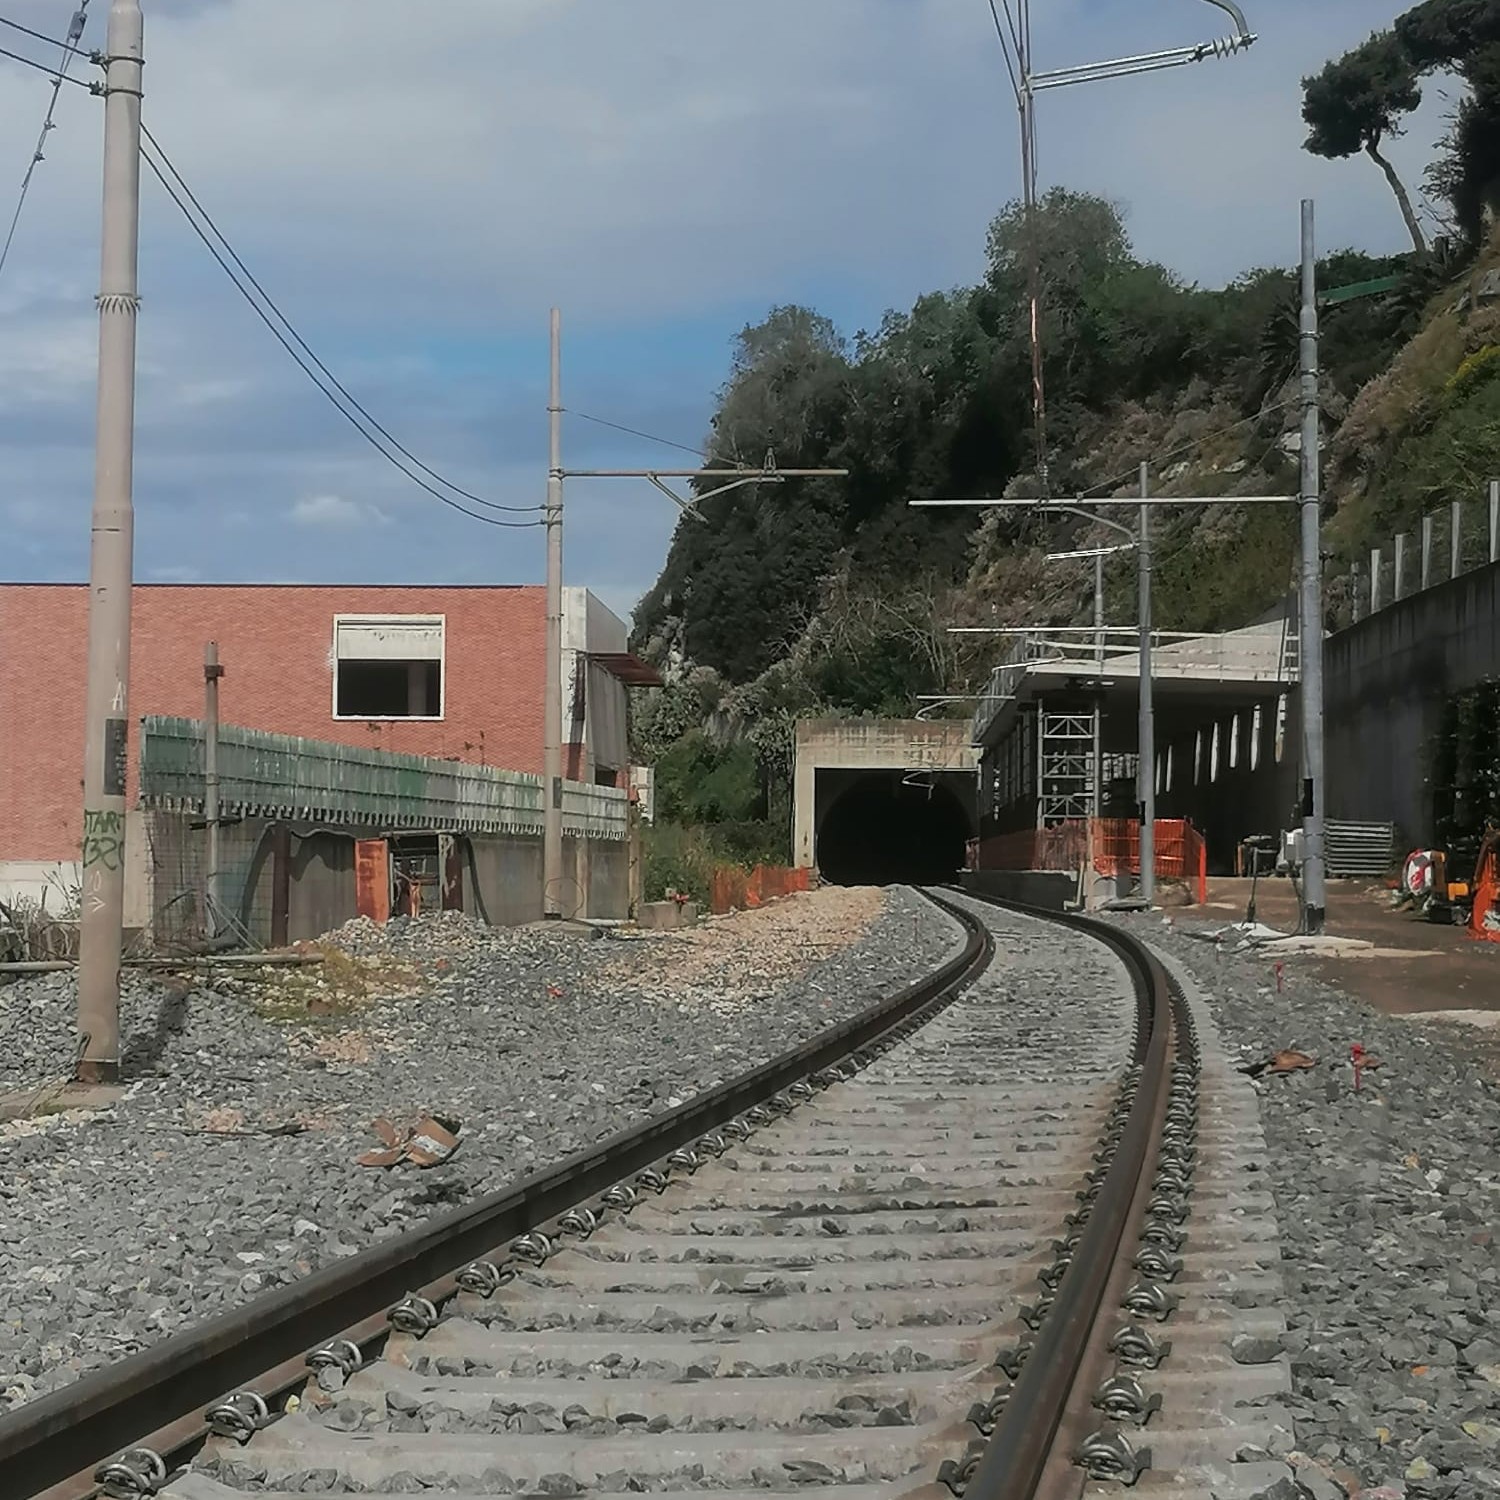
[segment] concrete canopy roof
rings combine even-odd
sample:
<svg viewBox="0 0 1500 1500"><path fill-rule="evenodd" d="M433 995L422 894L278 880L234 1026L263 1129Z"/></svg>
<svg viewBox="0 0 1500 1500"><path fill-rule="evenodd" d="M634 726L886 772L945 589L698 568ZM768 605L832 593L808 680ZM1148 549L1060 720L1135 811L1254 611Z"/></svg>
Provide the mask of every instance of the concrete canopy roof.
<svg viewBox="0 0 1500 1500"><path fill-rule="evenodd" d="M1281 620L1228 632L1153 642L1151 676L1154 695L1160 700L1197 701L1210 705L1285 692L1298 680L1288 652L1287 626ZM1018 705L1064 691L1102 692L1106 700L1136 701L1141 667L1136 646L1121 650L1124 636L1108 637L1101 662L1089 635L1040 631L1023 638L1018 654L1024 657L996 670L991 689L1006 695L975 716L975 743L993 744L1008 725Z"/></svg>

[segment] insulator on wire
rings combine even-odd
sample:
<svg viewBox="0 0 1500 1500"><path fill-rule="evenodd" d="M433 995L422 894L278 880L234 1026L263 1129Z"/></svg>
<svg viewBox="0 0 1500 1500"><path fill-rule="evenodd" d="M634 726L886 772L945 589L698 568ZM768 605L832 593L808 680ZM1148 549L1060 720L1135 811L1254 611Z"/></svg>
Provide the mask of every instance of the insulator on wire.
<svg viewBox="0 0 1500 1500"><path fill-rule="evenodd" d="M1200 58L1211 54L1217 58L1226 58L1247 49L1257 38L1252 34L1220 38L1204 45L1200 50Z"/></svg>

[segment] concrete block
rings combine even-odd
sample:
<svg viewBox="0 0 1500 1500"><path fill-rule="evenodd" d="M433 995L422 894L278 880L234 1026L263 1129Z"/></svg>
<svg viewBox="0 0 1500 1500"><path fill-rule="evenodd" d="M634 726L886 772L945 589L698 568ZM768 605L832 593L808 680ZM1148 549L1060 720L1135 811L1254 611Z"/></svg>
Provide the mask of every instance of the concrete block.
<svg viewBox="0 0 1500 1500"><path fill-rule="evenodd" d="M637 922L642 929L659 930L675 930L681 927L695 925L699 917L698 903L691 902L680 904L674 901L640 903Z"/></svg>

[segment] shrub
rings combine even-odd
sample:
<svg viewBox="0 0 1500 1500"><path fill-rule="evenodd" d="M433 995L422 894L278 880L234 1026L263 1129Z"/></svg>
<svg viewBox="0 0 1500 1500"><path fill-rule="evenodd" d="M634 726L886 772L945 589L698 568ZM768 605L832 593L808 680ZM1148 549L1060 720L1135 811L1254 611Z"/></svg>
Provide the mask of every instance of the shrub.
<svg viewBox="0 0 1500 1500"><path fill-rule="evenodd" d="M1449 395L1461 399L1471 393L1478 385L1491 378L1500 370L1500 346L1489 343L1464 359L1446 383L1445 389Z"/></svg>
<svg viewBox="0 0 1500 1500"><path fill-rule="evenodd" d="M648 901L664 900L674 890L707 907L714 870L728 865L748 870L759 864L784 864L789 856L783 829L768 822L748 820L721 824L689 825L661 820L643 829L644 899Z"/></svg>

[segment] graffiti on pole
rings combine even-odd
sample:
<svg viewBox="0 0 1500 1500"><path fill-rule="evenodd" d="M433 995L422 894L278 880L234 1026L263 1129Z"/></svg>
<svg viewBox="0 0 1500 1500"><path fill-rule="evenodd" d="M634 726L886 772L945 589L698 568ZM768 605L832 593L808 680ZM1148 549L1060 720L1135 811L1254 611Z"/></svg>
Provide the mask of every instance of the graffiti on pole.
<svg viewBox="0 0 1500 1500"><path fill-rule="evenodd" d="M82 860L85 870L99 868L113 872L121 869L123 865L125 833L123 813L111 810L86 810L84 816L84 830Z"/></svg>

